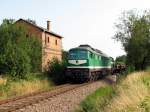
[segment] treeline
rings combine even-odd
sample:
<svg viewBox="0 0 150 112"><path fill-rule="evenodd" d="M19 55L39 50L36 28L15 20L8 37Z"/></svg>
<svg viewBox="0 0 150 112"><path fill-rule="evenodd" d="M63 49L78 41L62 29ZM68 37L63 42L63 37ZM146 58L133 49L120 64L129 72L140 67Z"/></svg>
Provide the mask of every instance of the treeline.
<svg viewBox="0 0 150 112"><path fill-rule="evenodd" d="M116 61L119 62L121 61L122 62L126 63L127 66L135 70L143 70L150 66L150 12L149 10L139 11L135 10L131 10L131 11L124 12L119 19L119 20L120 21L115 24L117 29L115 36L113 38L118 41L121 42L126 53L126 56L117 57Z"/></svg>
<svg viewBox="0 0 150 112"><path fill-rule="evenodd" d="M0 74L5 74L9 75L12 79L23 79L27 78L27 75L32 72L33 73L41 71L42 52L42 47L40 42L36 37L27 35L27 34L26 30L22 27L18 27L15 23L14 24L15 20L9 19L5 19L0 26Z"/></svg>

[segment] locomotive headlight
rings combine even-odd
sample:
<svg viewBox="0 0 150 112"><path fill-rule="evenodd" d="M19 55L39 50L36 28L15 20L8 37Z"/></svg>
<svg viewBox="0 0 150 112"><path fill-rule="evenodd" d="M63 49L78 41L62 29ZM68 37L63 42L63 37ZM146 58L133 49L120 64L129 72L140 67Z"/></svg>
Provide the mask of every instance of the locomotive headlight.
<svg viewBox="0 0 150 112"><path fill-rule="evenodd" d="M76 65L84 64L87 63L87 60L68 60L68 63Z"/></svg>
<svg viewBox="0 0 150 112"><path fill-rule="evenodd" d="M78 63L78 60L76 60L76 63Z"/></svg>

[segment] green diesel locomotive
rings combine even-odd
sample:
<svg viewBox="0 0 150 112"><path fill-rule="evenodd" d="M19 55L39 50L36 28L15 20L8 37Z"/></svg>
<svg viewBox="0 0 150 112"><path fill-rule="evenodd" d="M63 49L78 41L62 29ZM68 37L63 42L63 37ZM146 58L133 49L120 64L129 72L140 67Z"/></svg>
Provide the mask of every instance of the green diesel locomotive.
<svg viewBox="0 0 150 112"><path fill-rule="evenodd" d="M67 73L66 73L69 78L75 81L83 81L83 82L87 81L91 81L99 79L101 77L111 73L111 71L113 64L113 58L110 57L105 54L101 51L97 49L95 49L88 45L80 45L79 47L73 48L69 50L68 61L67 69Z"/></svg>

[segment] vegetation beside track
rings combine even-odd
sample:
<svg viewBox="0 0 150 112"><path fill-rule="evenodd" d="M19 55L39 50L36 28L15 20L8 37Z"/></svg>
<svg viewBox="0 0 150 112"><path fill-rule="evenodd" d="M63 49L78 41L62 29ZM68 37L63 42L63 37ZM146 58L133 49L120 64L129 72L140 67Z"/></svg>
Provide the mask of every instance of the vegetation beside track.
<svg viewBox="0 0 150 112"><path fill-rule="evenodd" d="M43 73L41 73L42 69L42 45L41 43L35 35L28 35L25 28L19 26L19 27L15 24L15 20L11 19L4 19L1 25L0 26L0 74L0 99L6 99L12 97L23 95L31 93L36 92L47 90L49 89L56 84L60 84L65 83L64 73L65 67L65 62L64 58L66 58L65 52L61 53L63 54L63 61L62 63L57 60L53 60L49 65L47 72Z"/></svg>
<svg viewBox="0 0 150 112"><path fill-rule="evenodd" d="M150 110L150 95L149 97L150 91L150 72L148 71L144 72L135 72L130 74L123 80L119 81L119 83L115 85L115 87L110 86L110 87L101 88L96 91L92 94L88 96L87 97L84 101L82 101L78 110L75 111L80 112L149 112Z"/></svg>
<svg viewBox="0 0 150 112"><path fill-rule="evenodd" d="M57 85L63 84L66 83L65 72L65 65L66 67L65 61L61 62L59 62L59 61L55 59L50 62L48 71L44 73L29 73L25 76L27 76L25 79L13 78L9 75L1 75L0 80L0 100L18 96L24 95L36 92L44 91L49 90L53 87Z"/></svg>
<svg viewBox="0 0 150 112"><path fill-rule="evenodd" d="M55 87L55 85L51 79L49 79L47 75L40 73L36 73L38 74L30 74L30 77L28 77L28 80L23 79L19 80L12 80L8 77L1 77L0 80L0 100L9 98L28 94L35 92L45 91L51 89L54 85Z"/></svg>
<svg viewBox="0 0 150 112"><path fill-rule="evenodd" d="M4 19L1 25L0 26L0 74L7 74L7 76L12 77L10 78L14 80L23 79L27 79L28 75L28 74L33 73L41 72L42 54L42 46L40 42L36 37L31 35L32 36L27 35L26 29L24 27L20 27L15 24L15 20L9 19Z"/></svg>
<svg viewBox="0 0 150 112"><path fill-rule="evenodd" d="M29 73L25 76L28 76L24 79L20 78L14 78L8 74L2 75L0 77L0 100L5 99L7 99L13 97L24 95L36 92L44 91L49 90L53 87L57 85L63 84L66 83L65 72L66 61L64 60L61 62L55 59L54 59L49 63L49 67L47 71L43 73Z"/></svg>
<svg viewBox="0 0 150 112"><path fill-rule="evenodd" d="M91 95L87 96L85 100L81 102L79 109L76 110L76 112L96 112L100 109L98 108L104 107L107 103L112 97L113 94L112 94L114 91L112 87L108 86L106 87L104 87L100 88L93 93Z"/></svg>

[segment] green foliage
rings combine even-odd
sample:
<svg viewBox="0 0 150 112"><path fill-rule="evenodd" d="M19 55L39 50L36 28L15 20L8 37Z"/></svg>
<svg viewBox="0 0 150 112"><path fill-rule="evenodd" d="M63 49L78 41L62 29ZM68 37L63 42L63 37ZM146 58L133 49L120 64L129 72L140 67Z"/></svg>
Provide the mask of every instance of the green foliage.
<svg viewBox="0 0 150 112"><path fill-rule="evenodd" d="M53 58L53 60L49 62L49 64L47 73L52 80L57 84L61 84L66 82L66 74L65 76L66 62L64 61L60 62L57 58Z"/></svg>
<svg viewBox="0 0 150 112"><path fill-rule="evenodd" d="M134 72L135 72L135 67L130 65L131 66L126 66L126 70L121 73L115 76L117 77L116 83L120 84L123 80L125 80L126 77L130 74Z"/></svg>
<svg viewBox="0 0 150 112"><path fill-rule="evenodd" d="M150 73L150 66L147 66L146 71Z"/></svg>
<svg viewBox="0 0 150 112"><path fill-rule="evenodd" d="M127 66L127 70L126 71L127 73L125 74L129 74L135 71L135 67L131 65L129 66Z"/></svg>
<svg viewBox="0 0 150 112"><path fill-rule="evenodd" d="M143 72L136 72L131 74L126 77L122 76L120 77L120 81L111 88L112 87L101 88L97 90L86 98L80 105L80 108L75 112L150 112L150 95L149 97L150 89L150 76L149 72L145 72L141 71Z"/></svg>
<svg viewBox="0 0 150 112"><path fill-rule="evenodd" d="M48 81L48 78L51 83L51 79L49 79L48 75L44 73L29 73L27 76L27 81L41 80L47 79Z"/></svg>
<svg viewBox="0 0 150 112"><path fill-rule="evenodd" d="M140 104L140 108L144 109L143 110L143 112L149 112L150 110L150 97L148 96L146 96L142 102ZM150 86L150 77L148 76L146 76L141 79L146 86L146 88L147 86L149 90Z"/></svg>
<svg viewBox="0 0 150 112"><path fill-rule="evenodd" d="M125 64L126 62L126 57L127 56L124 55L116 57L115 63L120 64Z"/></svg>
<svg viewBox="0 0 150 112"><path fill-rule="evenodd" d="M62 59L64 64L66 65L67 64L67 60L68 52L63 50L62 53Z"/></svg>
<svg viewBox="0 0 150 112"><path fill-rule="evenodd" d="M135 11L127 11L129 12L124 12L121 18L120 17L120 22L116 24L117 31L115 37L114 35L114 39L121 42L127 54L127 59L126 57L127 64L135 67L135 70L141 70L145 69L148 64L149 64L150 56L150 20L150 12L148 11L142 11L138 13Z"/></svg>
<svg viewBox="0 0 150 112"><path fill-rule="evenodd" d="M33 73L37 72L41 72L42 64L41 65L42 61L42 45L39 40L36 40L38 39L34 36L30 37L28 39L28 45L31 45L29 46L30 48L28 50L29 56L31 60L30 62L31 64L31 72L35 72Z"/></svg>
<svg viewBox="0 0 150 112"><path fill-rule="evenodd" d="M149 96L145 97L145 98L140 104L140 108L142 108L142 112L150 112L150 97Z"/></svg>
<svg viewBox="0 0 150 112"><path fill-rule="evenodd" d="M32 71L37 72L41 68L41 53L42 53L41 49L41 45L39 41L34 37L28 37L26 36L27 34L24 28L23 27L19 27L14 24L13 20L4 20L1 26L0 27L0 66L0 73L6 74L11 76L13 80L14 79L23 79L27 78L27 74ZM39 59L40 61L38 61Z"/></svg>
<svg viewBox="0 0 150 112"><path fill-rule="evenodd" d="M146 76L142 78L142 82L149 88L150 88L150 76Z"/></svg>
<svg viewBox="0 0 150 112"><path fill-rule="evenodd" d="M106 87L104 87L100 88L93 93L91 95L87 96L85 100L81 102L80 106L80 110L77 110L77 112L101 112L107 103L109 103L109 101L114 93L114 91L112 87L108 86Z"/></svg>

